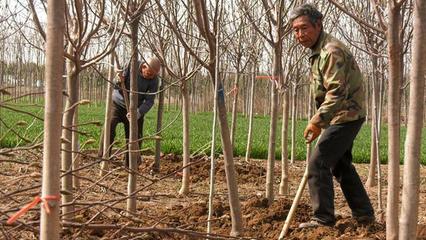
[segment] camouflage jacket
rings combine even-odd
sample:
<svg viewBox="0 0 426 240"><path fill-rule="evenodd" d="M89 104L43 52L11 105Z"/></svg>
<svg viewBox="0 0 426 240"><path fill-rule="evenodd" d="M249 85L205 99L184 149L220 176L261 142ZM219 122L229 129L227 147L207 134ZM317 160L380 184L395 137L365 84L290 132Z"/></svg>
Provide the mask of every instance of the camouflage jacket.
<svg viewBox="0 0 426 240"><path fill-rule="evenodd" d="M352 54L344 44L327 33L322 32L318 41L314 47L309 58L311 65L311 82L317 109L315 115L311 118L310 122L321 128L326 128L331 125L353 121L365 117L365 103L363 85L363 78L359 68Z"/></svg>

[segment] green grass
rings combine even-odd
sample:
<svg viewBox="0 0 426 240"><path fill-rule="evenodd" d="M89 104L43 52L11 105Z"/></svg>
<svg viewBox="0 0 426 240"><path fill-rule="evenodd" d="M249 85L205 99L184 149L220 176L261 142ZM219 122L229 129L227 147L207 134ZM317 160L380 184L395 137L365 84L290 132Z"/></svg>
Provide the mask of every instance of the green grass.
<svg viewBox="0 0 426 240"><path fill-rule="evenodd" d="M25 114L10 111L4 108L0 108L0 119L23 137L35 142L42 140L43 126L43 122ZM191 153L198 152L201 148L209 155L209 148L204 148L210 146L212 122L213 113L190 113L190 149ZM167 128L162 132L162 152L182 154L182 116L179 111L173 110L171 111L165 111L163 119L163 126ZM269 130L269 117L259 116L255 116L253 126L253 140L251 157L263 159L267 158L267 154ZM364 124L355 142L353 152L354 162L361 163L365 163L369 162L370 150L370 125ZM234 151L234 156L245 156L247 137L248 119L239 114L238 119L236 137ZM84 123L96 121L103 122L104 116L104 105L98 104L81 106L79 111L80 123ZM0 147L12 147L25 145L25 142L11 132L7 130L2 122L0 122ZM95 139L95 143L85 145L84 148L97 148L98 144L101 126L86 125L79 128L85 134L81 136L81 142L83 143L89 139ZM296 131L296 159L300 160L305 158L305 144L302 136L303 130L307 122L305 121L298 121ZM144 134L146 136L155 134L156 118L156 108L154 108L145 116ZM382 126L382 131L380 151L380 158L384 164L387 160L387 131L386 126ZM43 106L17 104L15 107L21 110L28 111L38 116L43 118ZM281 120L278 123L276 146L276 158L280 159L281 129ZM426 138L422 139L421 159L422 163L426 165ZM216 150L219 154L221 150L220 134L220 130L218 126L216 130L217 135ZM119 124L116 140L124 140L123 126ZM402 159L406 128L401 128L401 153ZM148 140L143 143L143 148L154 148L154 141ZM27 125L21 125L16 123L26 121ZM228 119L230 122L230 115Z"/></svg>

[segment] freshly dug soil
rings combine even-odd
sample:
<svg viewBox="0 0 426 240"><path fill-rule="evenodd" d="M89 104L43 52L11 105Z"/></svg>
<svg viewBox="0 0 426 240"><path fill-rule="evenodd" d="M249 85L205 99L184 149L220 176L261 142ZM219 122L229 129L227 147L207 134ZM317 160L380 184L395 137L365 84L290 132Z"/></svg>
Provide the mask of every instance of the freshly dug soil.
<svg viewBox="0 0 426 240"><path fill-rule="evenodd" d="M210 161L207 157L192 159L190 170L191 178L190 193L184 196L178 194L181 185L182 171L182 157L170 154L161 157L161 167L159 173L151 173L151 167L154 161L152 156L144 156L143 161L139 168L137 200L137 213L131 216L125 215L128 173L122 166L122 159L112 161L109 175L102 178L98 176L99 168L95 152L88 151L81 155L81 166L87 167L75 174L80 177L80 188L75 190L75 219L73 227L61 230L61 239L206 239L208 208ZM278 239L304 171L304 161L298 161L289 167L289 196L278 195L281 163L277 161L275 165L275 199L269 207L264 195L265 189L266 163L263 159L246 161L236 158L235 163L244 229L241 237L245 239ZM8 161L0 162L0 195L0 239L38 239L39 206L19 219L23 225L19 222L13 227L5 224L7 217L40 194L41 172L41 154L33 151L14 154L7 157ZM301 222L309 221L311 214L310 200L306 188L286 239L385 239L385 225L383 221L383 213L378 208L377 186L368 191L377 215L377 222L369 225L358 225L351 217L350 211L337 182L335 182L335 205L337 220L335 227L322 227L310 229L297 229ZM226 239L231 231L231 221L223 159L218 159L216 165L215 173L216 179L211 226L215 239ZM426 168L421 166L421 180L418 239L426 239ZM368 172L368 165L355 165L364 183ZM386 203L386 185L383 185L383 210ZM382 176L386 179L386 166L383 166ZM76 226L84 223L88 224L85 228Z"/></svg>

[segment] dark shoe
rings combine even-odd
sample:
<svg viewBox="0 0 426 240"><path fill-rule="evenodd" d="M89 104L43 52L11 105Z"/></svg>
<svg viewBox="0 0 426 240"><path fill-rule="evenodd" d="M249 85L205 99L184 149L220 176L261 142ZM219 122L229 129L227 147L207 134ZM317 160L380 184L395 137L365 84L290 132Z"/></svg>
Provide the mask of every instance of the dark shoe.
<svg viewBox="0 0 426 240"><path fill-rule="evenodd" d="M309 228L322 227L326 226L330 227L334 225L334 224L329 223L325 223L315 220L311 220L311 221L303 223L300 224L298 228L302 229L303 228Z"/></svg>
<svg viewBox="0 0 426 240"><path fill-rule="evenodd" d="M375 222L375 218L374 216L366 215L364 216L354 216L354 218L357 222L359 224L363 225L367 225Z"/></svg>
<svg viewBox="0 0 426 240"><path fill-rule="evenodd" d="M159 168L153 167L152 167L150 171L150 175L154 176L155 175L159 173L160 172Z"/></svg>

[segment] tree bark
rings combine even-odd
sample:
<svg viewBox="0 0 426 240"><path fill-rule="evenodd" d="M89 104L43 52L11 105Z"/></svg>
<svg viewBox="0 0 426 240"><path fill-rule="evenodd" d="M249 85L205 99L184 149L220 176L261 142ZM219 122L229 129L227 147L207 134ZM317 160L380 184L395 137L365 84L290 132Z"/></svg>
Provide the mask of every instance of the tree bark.
<svg viewBox="0 0 426 240"><path fill-rule="evenodd" d="M61 178L62 186L61 185L62 193L62 204L64 205L62 208L62 219L65 221L69 221L73 219L74 206L67 204L73 201L73 179L71 171L72 171L72 139L73 121L75 110L77 106L78 92L78 85L74 83L78 80L76 73L76 67L74 62L68 59L66 66L67 76L66 80L68 97L66 99L65 108L63 117L62 142L62 158L61 156L62 164L61 171L66 174ZM70 54L73 50L73 47L70 43L67 52Z"/></svg>
<svg viewBox="0 0 426 240"><path fill-rule="evenodd" d="M232 108L231 129L231 139L232 147L234 150L235 134L236 136L235 130L236 132L237 118L238 99L239 95L239 80L241 75L239 72L239 64L237 63L238 64L237 68L237 72L236 72L233 86L232 93L233 97Z"/></svg>
<svg viewBox="0 0 426 240"><path fill-rule="evenodd" d="M79 168L81 164L80 157L80 145L78 129L78 106L75 110L73 118L72 137L72 171L73 169L72 178L72 183L73 189L80 189L80 180L77 172L74 172L74 170ZM77 87L76 85L76 89L79 89L79 81L76 81Z"/></svg>
<svg viewBox="0 0 426 240"><path fill-rule="evenodd" d="M164 84L162 79L160 79L159 86L159 92L160 90L159 97L157 115L157 122L156 129L157 135L161 138L162 124L163 120L164 104L164 93L163 88L164 90ZM155 141L155 157L154 164L152 168L152 169L155 173L160 171L160 167L161 147L161 139L157 139ZM162 76L164 76L164 69L163 67L163 72Z"/></svg>
<svg viewBox="0 0 426 240"><path fill-rule="evenodd" d="M210 21L205 1L192 1L195 12L195 22L201 35L206 42L208 50L208 62L202 60L192 48L190 48L178 29L176 27L170 20L167 13L162 8L160 1L156 0L157 5L175 34L188 52L194 57L196 61L200 64L209 72L212 82L219 84L218 91L213 94L217 94L217 100L218 116L221 134L222 146L225 165L225 170L228 190L232 224L231 235L238 236L242 233L242 218L240 202L238 195L238 187L235 174L236 175L234 167L233 154L228 124L223 84L215 73L216 59L216 54L218 54L218 42L219 40L218 31L212 32L210 28ZM215 27L220 27L220 20L222 12L223 3L216 1L217 11L213 21L212 21Z"/></svg>
<svg viewBox="0 0 426 240"><path fill-rule="evenodd" d="M288 135L289 107L289 89L288 89L284 92L283 97L283 101L282 105L283 105L281 139L281 181L279 187L279 194L282 195L289 195L288 181L289 183L288 164L288 146L287 148L288 140Z"/></svg>
<svg viewBox="0 0 426 240"><path fill-rule="evenodd" d="M61 150L61 132L57 130L61 128L62 106L62 82L64 55L63 47L64 43L65 19L64 20L65 2L63 1L48 0L47 24L46 55L45 74L46 80L45 93L44 134L42 178L42 185L41 190L42 194L42 198L48 196L59 196L60 184L60 167L59 162ZM59 201L51 200L49 201L50 210L50 214L47 213L45 208L41 207L40 232L40 239L44 240L53 239L59 239Z"/></svg>
<svg viewBox="0 0 426 240"><path fill-rule="evenodd" d="M426 3L422 0L416 0L414 3L414 21L413 25L414 31L413 35L412 56L412 62L410 88L410 101L408 112L408 122L405 146L404 169L403 180L402 205L400 223L399 229L400 239L415 239L417 230L419 200L420 182L420 172L421 143L423 123L423 119L424 105L419 103L423 102L424 98L426 69L425 63L426 59L426 47L424 43L426 39L426 25L424 25L426 18Z"/></svg>
<svg viewBox="0 0 426 240"><path fill-rule="evenodd" d="M291 129L291 164L294 164L296 151L296 127L297 121L296 117L297 113L297 83L294 83L293 87L292 85L292 97L291 104L292 102L291 112L292 116Z"/></svg>
<svg viewBox="0 0 426 240"><path fill-rule="evenodd" d="M238 188L233 157L232 148L230 140L230 136L228 124L227 119L227 114L225 104L224 94L224 90L221 82L219 80L219 88L217 93L218 107L218 116L221 134L222 147L224 156L225 171L227 180L227 185L229 197L231 215L232 225L231 236L240 236L243 230L242 219L241 207L239 198L238 193Z"/></svg>
<svg viewBox="0 0 426 240"><path fill-rule="evenodd" d="M211 162L210 171L209 194L208 211L207 233L211 233L212 224L211 220L212 220L214 210L213 209L214 200L215 186L215 177L216 161L215 157L216 141L216 136L217 114L217 94L213 94L213 115L212 128L211 141L210 158ZM215 76L219 76L219 59L217 54L216 59ZM215 93L218 92L218 84L215 80L213 89ZM219 52L218 45L216 47L216 52Z"/></svg>
<svg viewBox="0 0 426 240"><path fill-rule="evenodd" d="M249 123L247 136L247 140L246 153L245 159L247 162L250 158L252 142L253 122L254 101L255 83L256 68L256 63L253 63L252 70L253 74L250 77L250 88L249 107L249 111L248 109L249 117Z"/></svg>
<svg viewBox="0 0 426 240"><path fill-rule="evenodd" d="M104 127L103 134L103 141L102 145L103 153L102 158L104 159L101 164L100 176L104 176L109 167L108 166L108 162L110 158L110 152L112 149L112 144L110 140L111 120L112 116L111 108L113 103L112 100L112 94L113 88L111 83L115 77L114 63L115 59L115 53L111 53L109 61L110 65L109 64L108 80L111 82L107 82L106 104L105 109Z"/></svg>
<svg viewBox="0 0 426 240"><path fill-rule="evenodd" d="M139 70L138 59L138 30L140 15L136 16L132 17L130 24L131 38L132 53L130 71L131 69L130 84L130 89L129 100L130 98L129 107L130 118L129 120L130 124L129 143L128 149L130 150L129 155L129 167L130 171L128 177L128 191L127 210L129 214L136 214L136 198L135 194L133 194L136 190L136 180L137 176L136 172L138 167L138 161L141 156L140 155L138 141L138 131L137 120L138 90L137 75Z"/></svg>
<svg viewBox="0 0 426 240"><path fill-rule="evenodd" d="M378 125L378 106L379 102L378 100L379 96L378 85L377 61L377 57L373 56L372 59L372 64L374 75L373 73L371 84L372 88L371 107L371 134L370 157L370 165L368 177L366 184L366 188L371 188L377 185L375 175L376 177L376 170L381 166L377 166L377 158L379 158L379 150L376 143L379 137L377 134L378 133L377 129Z"/></svg>
<svg viewBox="0 0 426 240"><path fill-rule="evenodd" d="M391 240L398 239L398 224L399 186L400 141L400 84L402 77L402 44L400 40L401 20L400 3L397 3L393 0L388 0L389 24L387 36L388 42L389 66L388 107L387 112L388 110L388 192L386 218L386 239Z"/></svg>
<svg viewBox="0 0 426 240"><path fill-rule="evenodd" d="M187 80L183 80L181 89L182 93L182 100L183 104L182 108L183 128L183 167L182 184L181 188L179 192L180 195L185 195L189 193L190 183L190 167L188 166L190 163L190 151L189 144L190 146L189 125L189 101L190 101L187 83Z"/></svg>
<svg viewBox="0 0 426 240"><path fill-rule="evenodd" d="M281 82L281 75L282 65L281 61L282 53L282 39L279 39L275 46L274 45L273 67L272 71L273 75L271 83L271 114L270 127L268 143L267 173L266 176L266 197L268 201L269 206L273 203L274 197L273 185L274 181L275 151L276 145L276 136L278 116L278 87Z"/></svg>
<svg viewBox="0 0 426 240"><path fill-rule="evenodd" d="M233 156L232 145L230 139L230 134L227 119L227 115L224 90L223 84L219 76L215 75L216 58L216 54L218 54L219 36L218 32L216 32L216 36L210 31L208 18L205 1L194 1L193 2L195 10L198 28L206 40L209 48L209 64L206 66L204 65L209 72L212 80L218 84L217 98L218 117L221 134L222 149L224 157L225 171L228 191L232 225L231 234L233 236L241 236L243 229L241 207L239 197ZM221 25L218 21L215 23Z"/></svg>

